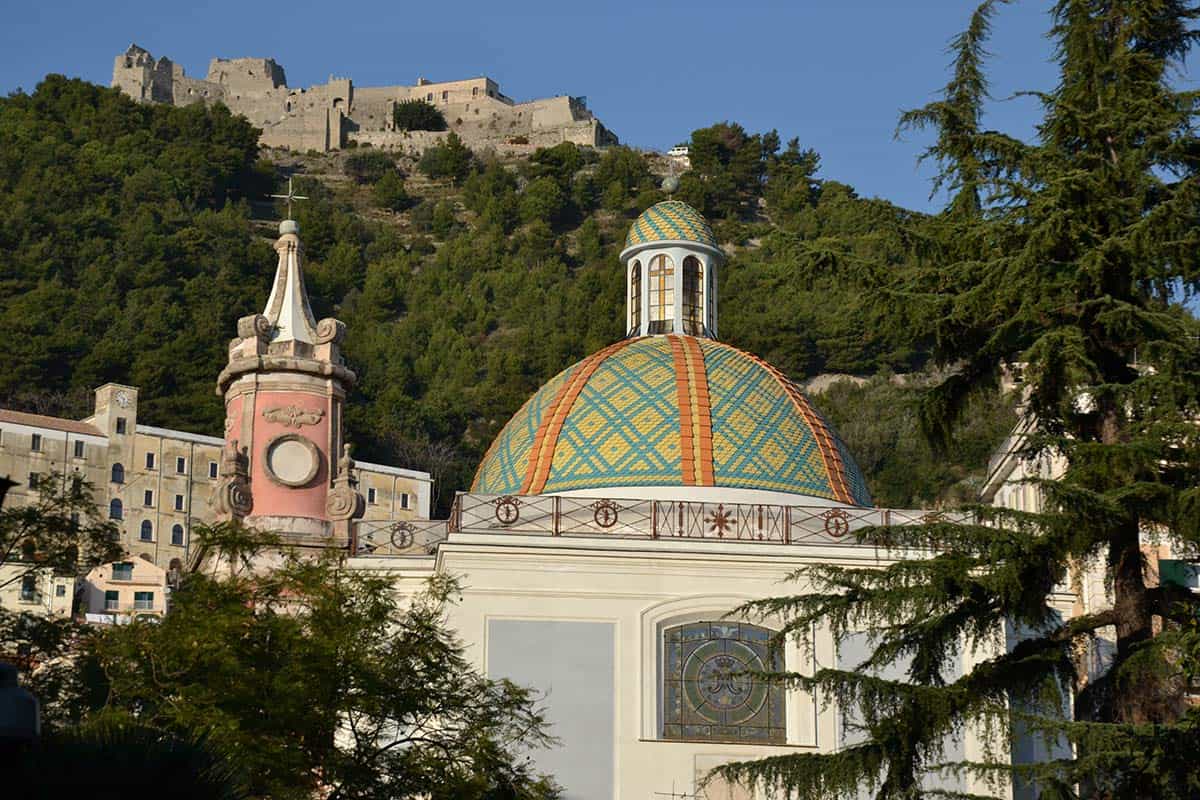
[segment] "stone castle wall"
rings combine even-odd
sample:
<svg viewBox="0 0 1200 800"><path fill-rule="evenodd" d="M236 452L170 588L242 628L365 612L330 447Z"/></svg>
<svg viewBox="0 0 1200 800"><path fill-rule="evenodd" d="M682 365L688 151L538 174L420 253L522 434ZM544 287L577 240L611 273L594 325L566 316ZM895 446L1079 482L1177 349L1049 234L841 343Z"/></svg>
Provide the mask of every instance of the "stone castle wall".
<svg viewBox="0 0 1200 800"><path fill-rule="evenodd" d="M436 83L420 78L415 85L358 88L349 78L331 78L328 82L303 89L288 88L284 69L271 58L212 59L205 80L185 76L183 69L164 57L155 60L148 51L133 44L114 61L112 85L139 101L186 105L197 102L222 103L262 129L261 141L263 145L302 151L338 150L351 142L417 153L449 133L396 131L392 114L396 104L415 99L426 100L442 111L450 128L471 148L515 152L568 141L587 146L617 144L617 139L577 97L561 96L518 103L503 94L496 82L486 77Z"/></svg>

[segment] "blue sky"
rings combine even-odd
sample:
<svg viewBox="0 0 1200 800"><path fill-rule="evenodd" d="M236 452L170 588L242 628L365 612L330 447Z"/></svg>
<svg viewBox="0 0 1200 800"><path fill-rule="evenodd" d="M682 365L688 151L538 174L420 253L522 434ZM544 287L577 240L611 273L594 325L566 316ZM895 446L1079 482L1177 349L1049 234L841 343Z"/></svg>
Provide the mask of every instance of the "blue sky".
<svg viewBox="0 0 1200 800"><path fill-rule="evenodd" d="M947 79L947 41L964 26L975 3L970 0L802 0L791 2L646 2L635 4L456 0L452 3L356 2L112 2L47 0L9 4L0 31L0 91L31 90L46 72L58 72L108 84L113 58L132 41L182 64L189 75L204 76L210 57L272 56L285 67L290 86L308 86L334 74L352 77L358 85L379 85L489 74L516 100L565 93L587 96L591 107L627 144L664 149L687 137L692 130L724 119L739 122L752 131L778 129L784 140L794 136L823 156L822 177L845 181L867 196L880 196L911 208L929 209L929 168L916 167L921 137L892 138L899 111L927 102ZM1045 32L1049 2L1024 2L1002 9L994 25L994 102L988 123L1023 136L1031 135L1038 111L1032 101L1007 99L1017 89L1050 88L1055 77Z"/></svg>

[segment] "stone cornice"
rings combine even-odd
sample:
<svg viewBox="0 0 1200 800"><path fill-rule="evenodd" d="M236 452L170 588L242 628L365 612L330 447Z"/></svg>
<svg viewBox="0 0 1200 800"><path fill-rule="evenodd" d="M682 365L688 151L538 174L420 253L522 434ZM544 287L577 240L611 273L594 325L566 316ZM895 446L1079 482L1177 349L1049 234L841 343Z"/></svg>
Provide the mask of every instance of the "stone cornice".
<svg viewBox="0 0 1200 800"><path fill-rule="evenodd" d="M231 383L244 374L253 373L287 372L308 374L325 378L331 378L340 382L348 389L356 383L357 378L354 372L345 367L327 362L295 357L264 355L255 357L232 359L220 373L217 380L217 394L223 397Z"/></svg>

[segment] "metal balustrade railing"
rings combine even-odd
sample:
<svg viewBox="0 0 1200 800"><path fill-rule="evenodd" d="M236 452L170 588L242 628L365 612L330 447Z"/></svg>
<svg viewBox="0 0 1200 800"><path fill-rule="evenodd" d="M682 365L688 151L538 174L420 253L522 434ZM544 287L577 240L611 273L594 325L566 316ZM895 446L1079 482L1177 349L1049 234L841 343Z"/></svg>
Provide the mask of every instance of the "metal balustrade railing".
<svg viewBox="0 0 1200 800"><path fill-rule="evenodd" d="M467 493L457 497L449 519L357 523L357 553L385 555L430 553L451 532L498 532L539 536L706 540L790 544L856 544L855 533L867 527L924 524L937 521L970 522L974 518L968 513L868 508L598 498L528 495L491 495Z"/></svg>
<svg viewBox="0 0 1200 800"><path fill-rule="evenodd" d="M356 555L363 556L427 555L435 551L438 543L446 539L448 532L448 520L402 520L372 521L358 520L354 527L354 546Z"/></svg>

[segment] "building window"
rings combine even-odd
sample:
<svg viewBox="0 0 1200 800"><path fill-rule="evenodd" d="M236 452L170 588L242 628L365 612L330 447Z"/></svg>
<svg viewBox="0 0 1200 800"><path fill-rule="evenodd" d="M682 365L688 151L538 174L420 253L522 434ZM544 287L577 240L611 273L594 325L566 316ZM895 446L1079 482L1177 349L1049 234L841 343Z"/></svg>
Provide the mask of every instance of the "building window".
<svg viewBox="0 0 1200 800"><path fill-rule="evenodd" d="M149 591L139 591L134 593L134 606L135 610L149 610L153 609L154 601L154 593Z"/></svg>
<svg viewBox="0 0 1200 800"><path fill-rule="evenodd" d="M150 520L143 520L140 526L140 532L139 537L141 541L149 542L153 540L153 527Z"/></svg>
<svg viewBox="0 0 1200 800"><path fill-rule="evenodd" d="M691 335L699 335L703 333L703 301L702 290L704 285L703 267L699 259L693 256L689 256L684 259L683 266L683 295L682 299L683 325L683 333Z"/></svg>
<svg viewBox="0 0 1200 800"><path fill-rule="evenodd" d="M635 259L631 269L629 303L630 333L635 335L640 333L641 323L641 262Z"/></svg>
<svg viewBox="0 0 1200 800"><path fill-rule="evenodd" d="M116 417L116 423L115 430L118 435L123 435L127 433L127 428L126 419L123 417Z"/></svg>
<svg viewBox="0 0 1200 800"><path fill-rule="evenodd" d="M118 562L113 564L112 571L112 580L117 581L127 581L132 580L133 574L133 562Z"/></svg>
<svg viewBox="0 0 1200 800"><path fill-rule="evenodd" d="M184 511L184 495L180 494L176 494L174 497L174 509L177 511Z"/></svg>
<svg viewBox="0 0 1200 800"><path fill-rule="evenodd" d="M177 457L176 462L176 472L179 474L186 474L186 457Z"/></svg>
<svg viewBox="0 0 1200 800"><path fill-rule="evenodd" d="M649 282L649 333L653 334L673 332L674 298L674 264L668 256L661 254L652 258L649 264L648 278Z"/></svg>
<svg viewBox="0 0 1200 800"><path fill-rule="evenodd" d="M74 458L84 458L85 454L85 444L82 440L77 440L73 443L74 451Z"/></svg>
<svg viewBox="0 0 1200 800"><path fill-rule="evenodd" d="M427 93L427 94L426 98L427 102L432 102L434 98L433 93Z"/></svg>
<svg viewBox="0 0 1200 800"><path fill-rule="evenodd" d="M410 504L409 497L408 493L401 493L400 498L401 509L408 509Z"/></svg>
<svg viewBox="0 0 1200 800"><path fill-rule="evenodd" d="M442 91L442 101L445 102L448 100L448 91Z"/></svg>
<svg viewBox="0 0 1200 800"><path fill-rule="evenodd" d="M109 610L114 611L119 609L119 591L115 590L105 590L105 602L104 606L105 610Z"/></svg>
<svg viewBox="0 0 1200 800"><path fill-rule="evenodd" d="M40 474L36 472L30 472L28 476L28 487L35 490L39 488L40 478Z"/></svg>
<svg viewBox="0 0 1200 800"><path fill-rule="evenodd" d="M216 479L218 476L218 464L214 461L210 461L208 467L208 474L210 479Z"/></svg>
<svg viewBox="0 0 1200 800"><path fill-rule="evenodd" d="M66 585L61 583L56 585L55 590L55 597L65 597L66 593Z"/></svg>
<svg viewBox="0 0 1200 800"><path fill-rule="evenodd" d="M153 490L144 490L144 506L148 507L152 507L154 504L154 495Z"/></svg>
<svg viewBox="0 0 1200 800"><path fill-rule="evenodd" d="M151 470L155 468L155 454L152 452L147 452L145 461L146 469Z"/></svg>
<svg viewBox="0 0 1200 800"><path fill-rule="evenodd" d="M696 622L667 628L663 633L662 697L663 701L662 732L665 739L699 740L754 743L785 743L784 687L769 684L744 673L758 671L782 671L783 663L781 653L769 645L774 632L758 626L733 622Z"/></svg>
<svg viewBox="0 0 1200 800"><path fill-rule="evenodd" d="M182 525L176 524L172 526L171 535L171 544L175 546L183 546L184 542L184 531Z"/></svg>
<svg viewBox="0 0 1200 800"><path fill-rule="evenodd" d="M42 443L42 435L35 433L31 437L31 451L37 452L41 451Z"/></svg>
<svg viewBox="0 0 1200 800"><path fill-rule="evenodd" d="M27 574L22 577L20 592L20 602L32 603L37 601L37 575Z"/></svg>
<svg viewBox="0 0 1200 800"><path fill-rule="evenodd" d="M478 87L472 87L472 97L476 97L478 94Z"/></svg>
<svg viewBox="0 0 1200 800"><path fill-rule="evenodd" d="M125 475L124 469L122 463L114 463L111 468L111 482L117 484L123 484Z"/></svg>
<svg viewBox="0 0 1200 800"><path fill-rule="evenodd" d="M109 519L119 520L123 519L123 509L122 502L118 499L115 498L110 501L109 510Z"/></svg>
<svg viewBox="0 0 1200 800"><path fill-rule="evenodd" d="M708 294L706 298L707 302L703 304L705 305L708 312L708 330L712 332L716 330L716 270L708 270ZM717 336L715 332L712 335Z"/></svg>
<svg viewBox="0 0 1200 800"><path fill-rule="evenodd" d="M367 502L370 504L376 504L376 488L368 488L368 495Z"/></svg>

